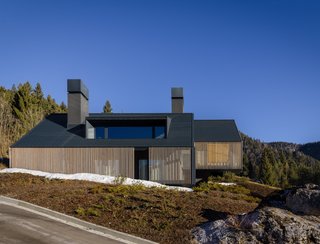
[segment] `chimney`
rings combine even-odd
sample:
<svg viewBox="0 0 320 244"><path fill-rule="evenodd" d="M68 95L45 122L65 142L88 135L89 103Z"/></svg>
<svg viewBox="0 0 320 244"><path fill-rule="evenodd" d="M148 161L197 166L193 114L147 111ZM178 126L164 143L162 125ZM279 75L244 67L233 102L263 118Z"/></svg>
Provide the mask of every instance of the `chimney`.
<svg viewBox="0 0 320 244"><path fill-rule="evenodd" d="M172 106L172 113L183 113L184 111L184 103L183 92L183 88L179 87L181 88L171 88L171 92Z"/></svg>
<svg viewBox="0 0 320 244"><path fill-rule="evenodd" d="M68 126L83 124L85 124L85 117L88 116L88 103L89 93L87 88L84 84L80 79L69 79L67 80L68 102Z"/></svg>

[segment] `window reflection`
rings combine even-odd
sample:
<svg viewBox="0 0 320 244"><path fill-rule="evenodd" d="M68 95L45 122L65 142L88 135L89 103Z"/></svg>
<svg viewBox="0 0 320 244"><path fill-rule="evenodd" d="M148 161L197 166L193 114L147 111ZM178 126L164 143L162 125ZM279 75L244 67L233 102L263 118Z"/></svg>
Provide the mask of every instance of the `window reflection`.
<svg viewBox="0 0 320 244"><path fill-rule="evenodd" d="M110 126L108 127L96 127L95 129L96 133L96 139L161 139L166 138L166 133L165 126Z"/></svg>
<svg viewBox="0 0 320 244"><path fill-rule="evenodd" d="M104 131L105 133L105 128L101 127L97 127L95 128L96 134L96 139L104 139L105 138L105 134Z"/></svg>

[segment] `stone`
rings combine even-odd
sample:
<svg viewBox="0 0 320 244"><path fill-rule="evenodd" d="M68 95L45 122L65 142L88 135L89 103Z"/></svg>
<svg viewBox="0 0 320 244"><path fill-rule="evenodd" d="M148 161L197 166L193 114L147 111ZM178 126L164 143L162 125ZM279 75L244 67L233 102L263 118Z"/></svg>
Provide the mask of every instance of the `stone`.
<svg viewBox="0 0 320 244"><path fill-rule="evenodd" d="M248 214L240 215L230 215L225 218L204 224L193 229L192 232L194 238L193 243L320 243L320 226L319 205L320 201L319 196L319 186L315 185L306 185L299 188L294 188L282 191L268 198L256 209Z"/></svg>
<svg viewBox="0 0 320 244"><path fill-rule="evenodd" d="M294 212L307 215L313 215L320 216L320 187L317 185L312 184L308 184L303 187L295 189L289 192L286 197L286 202L285 204L287 208Z"/></svg>

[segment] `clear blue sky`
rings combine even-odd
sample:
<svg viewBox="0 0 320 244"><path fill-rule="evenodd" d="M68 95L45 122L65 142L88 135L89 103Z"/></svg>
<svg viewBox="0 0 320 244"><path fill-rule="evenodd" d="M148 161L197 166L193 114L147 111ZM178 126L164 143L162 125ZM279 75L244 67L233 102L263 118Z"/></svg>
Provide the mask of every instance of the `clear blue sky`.
<svg viewBox="0 0 320 244"><path fill-rule="evenodd" d="M103 1L55 0L28 1L0 0L0 85L8 88L20 82L30 81L33 85L40 82L46 95L51 94L57 102L66 101L66 79L71 78L82 78L90 90L90 112L100 112L106 99L110 100L115 112L169 112L171 108L170 101L170 88L174 86L184 86L186 112L194 112L196 119L235 119L240 130L253 137L266 141L287 141L301 143L320 140L320 1L302 0L230 1L226 0L216 1L128 0Z"/></svg>

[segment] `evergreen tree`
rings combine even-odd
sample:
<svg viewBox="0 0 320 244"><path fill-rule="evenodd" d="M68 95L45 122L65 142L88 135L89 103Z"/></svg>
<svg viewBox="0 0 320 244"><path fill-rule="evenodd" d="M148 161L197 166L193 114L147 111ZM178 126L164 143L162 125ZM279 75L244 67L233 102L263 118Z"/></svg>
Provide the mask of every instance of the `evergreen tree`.
<svg viewBox="0 0 320 244"><path fill-rule="evenodd" d="M243 154L243 174L244 176L248 176L250 172L250 163L246 154Z"/></svg>
<svg viewBox="0 0 320 244"><path fill-rule="evenodd" d="M295 185L298 184L299 178L298 172L298 168L295 162L293 161L289 161L289 175L288 180L289 178L289 182L291 185Z"/></svg>
<svg viewBox="0 0 320 244"><path fill-rule="evenodd" d="M48 94L45 104L46 102L45 108L46 106L46 114L52 114L50 113L60 112L60 108L58 104L56 104L55 100L49 95Z"/></svg>
<svg viewBox="0 0 320 244"><path fill-rule="evenodd" d="M43 103L44 97L40 83L37 83L35 88L34 91L34 95L39 105L41 105Z"/></svg>
<svg viewBox="0 0 320 244"><path fill-rule="evenodd" d="M27 83L19 84L17 88L14 84L10 90L0 86L0 157L4 157L8 156L9 146L11 145L42 120L45 115L58 112L66 112L66 107L64 103L59 106L50 95L45 99L39 82L36 86L34 90L30 83L26 82Z"/></svg>
<svg viewBox="0 0 320 244"><path fill-rule="evenodd" d="M110 100L107 100L103 108L103 112L106 113L112 113L112 109L111 104L109 101Z"/></svg>
<svg viewBox="0 0 320 244"><path fill-rule="evenodd" d="M260 175L261 175L260 177L264 184L273 185L275 184L275 178L273 168L269 158L270 157L270 153L268 149L266 148L263 153L261 164Z"/></svg>
<svg viewBox="0 0 320 244"><path fill-rule="evenodd" d="M67 112L67 107L64 102L61 102L60 107L61 112Z"/></svg>

